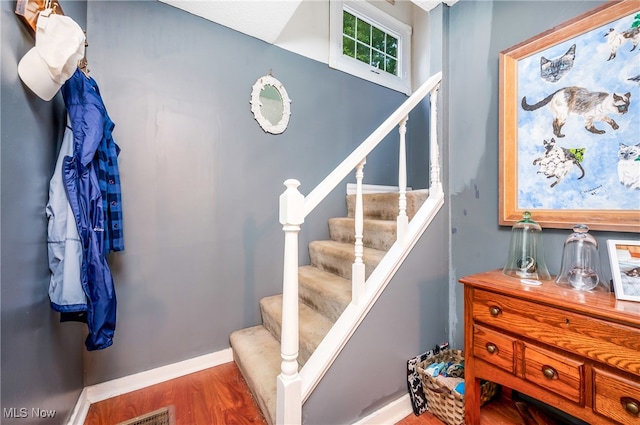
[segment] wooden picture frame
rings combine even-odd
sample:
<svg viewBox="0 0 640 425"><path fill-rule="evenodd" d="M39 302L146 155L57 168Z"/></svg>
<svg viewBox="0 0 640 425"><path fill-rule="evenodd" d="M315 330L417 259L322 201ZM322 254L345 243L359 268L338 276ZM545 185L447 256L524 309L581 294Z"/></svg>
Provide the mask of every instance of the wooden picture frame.
<svg viewBox="0 0 640 425"><path fill-rule="evenodd" d="M37 20L40 12L48 8L52 8L53 12L60 15L65 15L58 1L50 0L17 0L15 12L22 20L30 32L31 36L35 36L37 24Z"/></svg>
<svg viewBox="0 0 640 425"><path fill-rule="evenodd" d="M499 113L499 225L512 225L521 219L524 211L531 212L532 218L543 227L571 229L575 224L585 224L594 230L640 232L640 38L640 1L624 0L607 3L572 20L501 52L499 60L500 78Z"/></svg>
<svg viewBox="0 0 640 425"><path fill-rule="evenodd" d="M615 295L617 299L622 300L640 301L640 241L626 240L607 240L607 244L613 281Z"/></svg>

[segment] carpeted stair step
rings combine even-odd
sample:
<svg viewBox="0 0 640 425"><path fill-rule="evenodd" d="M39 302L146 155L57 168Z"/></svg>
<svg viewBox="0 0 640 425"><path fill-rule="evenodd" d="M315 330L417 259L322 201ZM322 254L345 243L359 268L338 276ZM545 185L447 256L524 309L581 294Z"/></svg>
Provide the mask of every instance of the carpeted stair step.
<svg viewBox="0 0 640 425"><path fill-rule="evenodd" d="M349 280L351 279L352 267L355 258L354 245L335 241L313 241L309 243L309 249L311 264L322 270L335 274ZM363 247L363 261L365 265L365 278L368 278L375 268L387 252L373 248Z"/></svg>
<svg viewBox="0 0 640 425"><path fill-rule="evenodd" d="M399 194L394 192L388 192L386 193L375 193L363 194L363 214L365 218L381 219L386 220L395 220L398 215L399 208L398 207ZM421 189L406 192L407 205L406 210L407 215L410 221L428 197L428 189ZM348 217L354 217L356 195L347 195L347 205Z"/></svg>
<svg viewBox="0 0 640 425"><path fill-rule="evenodd" d="M352 285L351 281L343 278L310 265L299 267L298 275L299 285L299 298L305 303L326 317L332 322L336 321L351 301Z"/></svg>
<svg viewBox="0 0 640 425"><path fill-rule="evenodd" d="M299 344L298 363L303 366L328 332L334 323L324 316L302 302L299 302ZM260 302L260 307L262 315L263 326L278 340L280 340L282 323L282 294L272 296L263 298Z"/></svg>
<svg viewBox="0 0 640 425"><path fill-rule="evenodd" d="M277 377L280 373L281 365L280 343L262 324L233 332L230 336L230 342L233 349L233 356L253 396L269 424L274 425L276 421L276 407Z"/></svg>
<svg viewBox="0 0 640 425"><path fill-rule="evenodd" d="M396 239L396 232L397 224L395 220L363 219L363 246L386 251L390 249ZM335 241L355 244L355 218L338 217L329 219L329 230L330 238Z"/></svg>

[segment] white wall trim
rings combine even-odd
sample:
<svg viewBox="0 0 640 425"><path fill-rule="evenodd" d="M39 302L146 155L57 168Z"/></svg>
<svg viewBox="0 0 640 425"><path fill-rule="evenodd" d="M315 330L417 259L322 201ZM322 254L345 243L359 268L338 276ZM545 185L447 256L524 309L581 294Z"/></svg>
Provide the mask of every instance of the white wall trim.
<svg viewBox="0 0 640 425"><path fill-rule="evenodd" d="M365 194L378 193L395 192L399 192L399 186L389 186L369 184L362 184L362 193ZM356 183L347 183L346 191L347 195L351 195L356 194ZM412 190L411 186L406 188L407 192L408 191Z"/></svg>
<svg viewBox="0 0 640 425"><path fill-rule="evenodd" d="M397 423L407 416L413 414L413 410L409 394L405 394L405 395L391 402L364 418L352 424L355 425L392 424Z"/></svg>
<svg viewBox="0 0 640 425"><path fill-rule="evenodd" d="M120 378L86 387L82 391L67 425L83 425L91 404L133 391L192 373L233 361L232 349L228 348L217 352L204 355Z"/></svg>
<svg viewBox="0 0 640 425"><path fill-rule="evenodd" d="M329 67L336 69L374 83L403 93L408 96L412 94L411 37L412 27L370 3L365 1L337 0L328 1L330 10L329 23ZM380 70L369 64L343 54L343 14L344 10L365 20L376 27L393 36L398 40L398 76Z"/></svg>
<svg viewBox="0 0 640 425"><path fill-rule="evenodd" d="M91 403L89 401L87 397L87 390L88 389L84 388L81 393L76 404L69 420L68 419L67 425L80 425L84 424Z"/></svg>

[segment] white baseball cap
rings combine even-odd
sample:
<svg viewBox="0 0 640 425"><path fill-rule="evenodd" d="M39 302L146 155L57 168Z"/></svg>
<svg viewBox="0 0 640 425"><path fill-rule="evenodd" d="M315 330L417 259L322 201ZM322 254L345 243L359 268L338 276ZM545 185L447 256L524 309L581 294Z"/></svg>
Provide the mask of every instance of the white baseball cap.
<svg viewBox="0 0 640 425"><path fill-rule="evenodd" d="M77 68L79 60L84 57L85 45L85 36L83 31L77 23L69 17L52 13L52 9L45 9L40 13L37 21L35 39L35 46L26 53L18 64L18 73L23 83L42 99L48 101L52 99L61 87L73 74Z"/></svg>

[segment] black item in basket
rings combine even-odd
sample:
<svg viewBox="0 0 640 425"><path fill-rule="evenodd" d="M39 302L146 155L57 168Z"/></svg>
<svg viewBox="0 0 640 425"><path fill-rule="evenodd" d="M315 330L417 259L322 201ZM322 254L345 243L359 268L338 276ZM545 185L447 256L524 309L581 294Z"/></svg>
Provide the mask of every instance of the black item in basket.
<svg viewBox="0 0 640 425"><path fill-rule="evenodd" d="M426 352L407 361L407 371L408 389L412 403L413 413L417 416L423 413L427 410L427 403L423 388L422 382L416 367L419 363L423 362L432 357L449 348L449 343L447 342L442 344L436 345L433 349Z"/></svg>

